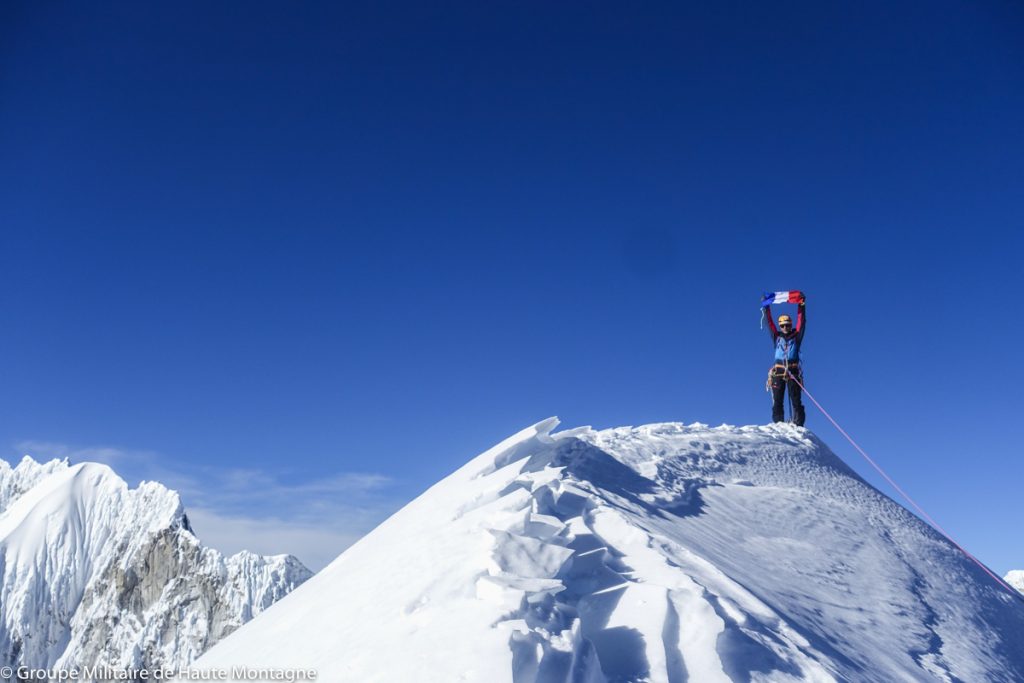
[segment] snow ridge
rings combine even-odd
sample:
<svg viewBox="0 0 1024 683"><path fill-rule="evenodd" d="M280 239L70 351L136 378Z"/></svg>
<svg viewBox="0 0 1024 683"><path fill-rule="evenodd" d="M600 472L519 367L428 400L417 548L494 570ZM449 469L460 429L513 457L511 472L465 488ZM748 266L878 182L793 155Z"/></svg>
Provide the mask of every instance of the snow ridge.
<svg viewBox="0 0 1024 683"><path fill-rule="evenodd" d="M496 539L488 574L477 581L477 595L511 610L498 624L511 630L512 674L514 681L685 680L688 668L702 672L702 681L732 681L723 671L719 672L718 642L727 629L738 626L722 604L741 604L745 613L762 616L758 635L777 646L760 655L781 657L804 681L834 681L825 668L800 652L808 644L760 601L719 574L716 591L679 572L662 557L668 548L649 548L650 537L632 526L628 518L614 508L599 504L599 487L607 487L652 512L668 509L674 514L694 514L701 506L696 489L707 482L687 480L676 490L659 498L653 481L642 477L585 440L548 441L538 438L532 459L504 491L506 496L516 487L529 492L520 509L523 518L506 530L490 530ZM631 630L661 635L651 643L630 635ZM647 569L642 580L628 560ZM624 611L618 605L640 605L641 609ZM490 588L493 583L506 589L499 593ZM680 614L686 615L688 623L680 624ZM633 638L633 649L623 648Z"/></svg>
<svg viewBox="0 0 1024 683"><path fill-rule="evenodd" d="M14 468L0 462L0 662L40 668L105 665L118 668L179 667L189 664L212 644L240 626L309 577L311 573L291 556L264 557L243 553L226 559L217 551L203 547L193 533L178 495L153 481L132 489L106 465L91 463L70 465L64 460L40 464L27 457Z"/></svg>
<svg viewBox="0 0 1024 683"><path fill-rule="evenodd" d="M1024 609L932 529L858 477L807 430L788 425L741 427L665 424L597 431L586 428L555 433L553 417L525 430L485 452L410 503L303 586L212 649L195 664L199 667L287 666L319 668L321 678L333 681L509 681L516 683L875 681L1024 681Z"/></svg>

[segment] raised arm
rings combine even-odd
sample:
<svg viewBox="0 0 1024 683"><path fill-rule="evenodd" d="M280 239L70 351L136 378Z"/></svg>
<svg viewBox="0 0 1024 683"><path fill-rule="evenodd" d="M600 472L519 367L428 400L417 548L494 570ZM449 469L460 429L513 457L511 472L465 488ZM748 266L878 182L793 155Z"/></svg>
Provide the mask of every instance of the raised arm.
<svg viewBox="0 0 1024 683"><path fill-rule="evenodd" d="M770 304L763 306L763 310L767 323L767 328L771 337L774 342L778 335L778 331L775 325L773 316Z"/></svg>
<svg viewBox="0 0 1024 683"><path fill-rule="evenodd" d="M798 309L796 326L795 328L797 340L801 341L806 328L806 304L805 299L802 299L798 304Z"/></svg>

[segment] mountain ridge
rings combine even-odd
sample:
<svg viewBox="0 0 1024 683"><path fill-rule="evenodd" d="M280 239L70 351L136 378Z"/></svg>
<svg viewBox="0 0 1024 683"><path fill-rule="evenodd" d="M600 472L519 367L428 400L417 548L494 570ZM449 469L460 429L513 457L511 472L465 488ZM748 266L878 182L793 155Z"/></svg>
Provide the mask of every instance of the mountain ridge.
<svg viewBox="0 0 1024 683"><path fill-rule="evenodd" d="M553 417L512 436L444 478L349 549L307 583L198 659L197 668L269 664L316 668L331 681L447 680L528 682L761 681L1023 680L1024 657L1016 645L1024 632L1024 610L937 532L860 478L808 430L789 425L738 427L667 423L596 431L585 427L555 433Z"/></svg>
<svg viewBox="0 0 1024 683"><path fill-rule="evenodd" d="M108 465L88 462L71 465L66 459L39 463L27 456L14 467L0 460L0 658L4 663L43 668L105 665L124 668L183 667L209 647L312 575L296 558L286 555L263 557L244 552L228 557L201 544L192 529L178 494L156 482L143 482L132 490Z"/></svg>

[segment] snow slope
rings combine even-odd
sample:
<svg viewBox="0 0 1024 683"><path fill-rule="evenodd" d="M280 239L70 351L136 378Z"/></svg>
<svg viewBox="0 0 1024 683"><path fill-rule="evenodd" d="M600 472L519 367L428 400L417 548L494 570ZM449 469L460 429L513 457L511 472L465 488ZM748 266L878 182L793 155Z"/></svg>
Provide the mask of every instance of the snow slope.
<svg viewBox="0 0 1024 683"><path fill-rule="evenodd" d="M638 681L719 683L741 681L954 681L995 683L1024 680L1024 606L918 519L864 482L807 430L789 425L742 427L665 424L597 431L588 428L552 433L554 418L525 430L485 452L414 500L290 595L213 648L194 665L200 671L238 666L315 668L325 682L461 681L564 682Z"/></svg>
<svg viewBox="0 0 1024 683"><path fill-rule="evenodd" d="M64 460L40 464L27 457L14 468L0 460L0 663L40 668L106 665L119 668L187 665L210 646L310 577L310 572L291 556L260 557L246 552L225 559L218 551L203 547L192 532L177 494L152 481L132 489L106 465L84 463L71 466Z"/></svg>

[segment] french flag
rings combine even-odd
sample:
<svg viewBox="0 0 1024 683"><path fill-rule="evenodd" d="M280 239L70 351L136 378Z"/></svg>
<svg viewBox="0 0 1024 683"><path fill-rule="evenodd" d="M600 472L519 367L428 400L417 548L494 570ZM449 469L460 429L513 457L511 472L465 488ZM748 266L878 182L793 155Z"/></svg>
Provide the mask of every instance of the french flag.
<svg viewBox="0 0 1024 683"><path fill-rule="evenodd" d="M762 299L762 307L766 307L774 304L791 303L798 304L803 296L802 291L796 290L784 291L766 292Z"/></svg>

